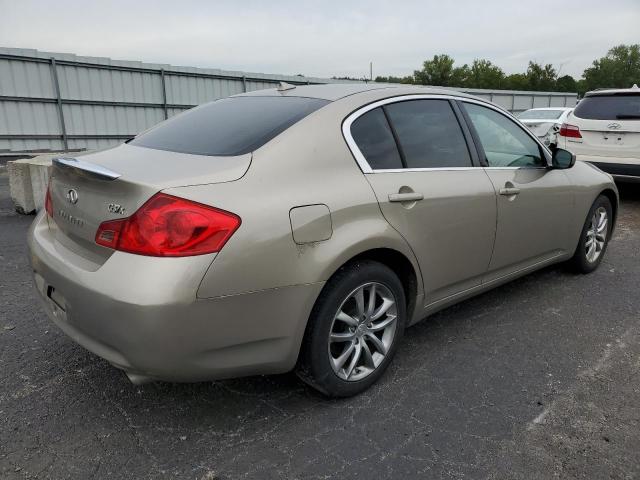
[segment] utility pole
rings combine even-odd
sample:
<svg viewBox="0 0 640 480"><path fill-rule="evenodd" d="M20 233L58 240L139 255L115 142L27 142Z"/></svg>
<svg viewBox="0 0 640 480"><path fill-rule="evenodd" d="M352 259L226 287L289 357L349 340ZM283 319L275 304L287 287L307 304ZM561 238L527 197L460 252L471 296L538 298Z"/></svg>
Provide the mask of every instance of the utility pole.
<svg viewBox="0 0 640 480"><path fill-rule="evenodd" d="M373 81L372 70L372 62L370 62L370 81Z"/></svg>

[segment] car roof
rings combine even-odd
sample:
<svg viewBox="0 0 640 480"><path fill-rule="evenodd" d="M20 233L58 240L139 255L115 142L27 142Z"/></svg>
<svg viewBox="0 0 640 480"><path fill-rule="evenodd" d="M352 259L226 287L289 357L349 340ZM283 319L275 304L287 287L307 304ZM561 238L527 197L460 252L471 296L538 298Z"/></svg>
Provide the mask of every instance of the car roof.
<svg viewBox="0 0 640 480"><path fill-rule="evenodd" d="M631 88L617 89L600 89L592 91L586 92L584 96L586 97L604 95L627 94L636 94L640 95L640 88L635 83Z"/></svg>
<svg viewBox="0 0 640 480"><path fill-rule="evenodd" d="M419 94L431 94L452 95L470 98L477 98L470 95L451 89L436 88L424 86L379 84L373 83L338 83L336 84L326 84L295 86L286 84L278 88L266 89L258 90L237 95L235 96L287 96L315 98L333 101L349 96L375 90L387 90L397 89L402 94L414 93Z"/></svg>

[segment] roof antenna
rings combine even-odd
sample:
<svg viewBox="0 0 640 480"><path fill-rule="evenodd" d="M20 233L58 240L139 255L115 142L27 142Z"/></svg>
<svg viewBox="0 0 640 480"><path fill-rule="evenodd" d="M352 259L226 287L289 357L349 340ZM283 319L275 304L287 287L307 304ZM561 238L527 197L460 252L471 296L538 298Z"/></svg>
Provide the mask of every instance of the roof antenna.
<svg viewBox="0 0 640 480"><path fill-rule="evenodd" d="M278 86L277 89L277 91L285 91L289 90L297 88L295 87L297 86L284 82L280 81Z"/></svg>

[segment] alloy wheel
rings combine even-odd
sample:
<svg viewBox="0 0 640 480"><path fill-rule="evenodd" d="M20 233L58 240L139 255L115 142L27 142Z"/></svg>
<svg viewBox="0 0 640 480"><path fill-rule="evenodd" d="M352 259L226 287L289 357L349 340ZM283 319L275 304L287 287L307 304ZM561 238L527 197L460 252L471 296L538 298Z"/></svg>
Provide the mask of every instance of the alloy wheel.
<svg viewBox="0 0 640 480"><path fill-rule="evenodd" d="M588 229L586 233L585 252L587 260L591 263L595 262L600 256L604 248L608 231L608 220L607 211L603 206L597 208L593 215Z"/></svg>
<svg viewBox="0 0 640 480"><path fill-rule="evenodd" d="M358 381L370 375L383 361L390 349L394 340L397 324L397 302L391 290L381 283L371 282L360 286L351 292L343 301L334 318L330 331L328 343L328 349L331 366L339 378L348 381Z"/></svg>

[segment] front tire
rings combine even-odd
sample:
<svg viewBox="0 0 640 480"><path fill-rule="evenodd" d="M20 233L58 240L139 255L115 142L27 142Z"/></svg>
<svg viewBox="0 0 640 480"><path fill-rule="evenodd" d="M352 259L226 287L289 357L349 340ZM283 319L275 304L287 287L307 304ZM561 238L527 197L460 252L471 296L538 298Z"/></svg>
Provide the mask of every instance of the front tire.
<svg viewBox="0 0 640 480"><path fill-rule="evenodd" d="M593 204L589 212L583 228L579 242L573 257L570 261L574 269L581 273L590 273L598 268L606 251L613 225L612 205L610 200L605 195L600 195Z"/></svg>
<svg viewBox="0 0 640 480"><path fill-rule="evenodd" d="M344 397L355 395L367 389L380 378L393 358L406 324L406 303L403 286L395 273L383 264L368 260L354 262L343 267L327 282L312 311L306 331L296 372L301 379L327 396Z"/></svg>

